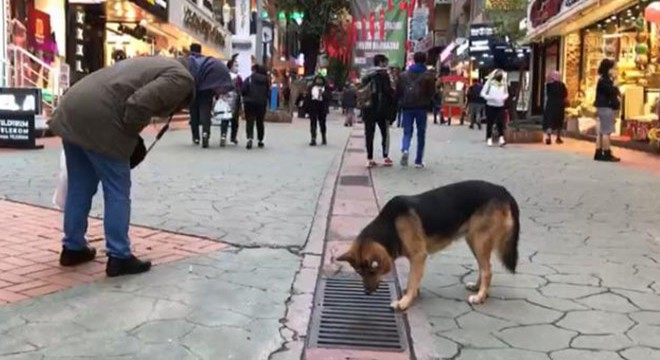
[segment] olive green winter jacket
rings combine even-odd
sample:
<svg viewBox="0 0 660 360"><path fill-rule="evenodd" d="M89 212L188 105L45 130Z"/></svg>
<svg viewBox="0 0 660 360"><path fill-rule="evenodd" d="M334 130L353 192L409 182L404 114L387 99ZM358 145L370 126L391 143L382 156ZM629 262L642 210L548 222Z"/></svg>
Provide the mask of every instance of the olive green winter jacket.
<svg viewBox="0 0 660 360"><path fill-rule="evenodd" d="M149 123L152 117L165 117L189 104L194 97L194 80L184 61L165 57L141 57L122 61L110 67L99 70L85 77L70 88L62 97L49 124L52 131L63 139L69 141L89 150L120 160L129 160L138 141L139 134Z"/></svg>

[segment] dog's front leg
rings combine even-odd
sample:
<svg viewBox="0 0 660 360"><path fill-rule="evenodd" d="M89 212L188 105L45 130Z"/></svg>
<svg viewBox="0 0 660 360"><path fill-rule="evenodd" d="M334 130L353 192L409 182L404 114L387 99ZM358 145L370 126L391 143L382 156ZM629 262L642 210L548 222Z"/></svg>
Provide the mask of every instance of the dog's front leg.
<svg viewBox="0 0 660 360"><path fill-rule="evenodd" d="M408 282L406 291L404 295L400 300L392 302L391 307L395 310L405 311L412 303L415 298L419 295L421 281L423 277L427 255L428 254L419 254L410 258L410 272L408 278Z"/></svg>

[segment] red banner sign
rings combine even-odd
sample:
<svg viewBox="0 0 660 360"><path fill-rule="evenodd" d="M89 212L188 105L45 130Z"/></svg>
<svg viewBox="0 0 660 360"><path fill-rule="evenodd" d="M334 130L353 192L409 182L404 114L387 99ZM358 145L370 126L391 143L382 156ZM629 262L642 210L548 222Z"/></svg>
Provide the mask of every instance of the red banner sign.
<svg viewBox="0 0 660 360"><path fill-rule="evenodd" d="M32 8L31 7L28 11L27 33L28 35L28 46L32 47L38 50L48 51L51 40L51 31L50 18L49 14Z"/></svg>

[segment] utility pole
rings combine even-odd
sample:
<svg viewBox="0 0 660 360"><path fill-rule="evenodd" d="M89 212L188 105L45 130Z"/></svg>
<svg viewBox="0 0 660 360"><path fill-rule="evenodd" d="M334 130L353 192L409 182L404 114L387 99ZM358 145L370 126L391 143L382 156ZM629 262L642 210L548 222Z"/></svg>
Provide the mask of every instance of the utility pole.
<svg viewBox="0 0 660 360"><path fill-rule="evenodd" d="M262 0L257 0L256 3L257 3L256 26L256 34L255 38L256 42L255 47L256 52L255 54L256 60L258 64L263 64L263 22L262 18L263 6Z"/></svg>

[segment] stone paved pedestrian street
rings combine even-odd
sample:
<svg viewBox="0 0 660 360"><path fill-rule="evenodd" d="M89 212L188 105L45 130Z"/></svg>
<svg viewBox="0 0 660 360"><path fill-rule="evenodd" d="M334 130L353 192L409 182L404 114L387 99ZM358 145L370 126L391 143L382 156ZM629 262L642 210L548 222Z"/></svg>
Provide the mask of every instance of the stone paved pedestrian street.
<svg viewBox="0 0 660 360"><path fill-rule="evenodd" d="M57 266L61 213L37 207L50 207L60 149L52 140L44 151L0 151L0 359L185 359L290 360L327 358L325 349L304 352L317 275L339 266L331 259L377 212L393 195L416 193L465 179L484 179L505 185L520 203L522 226L518 272L509 275L496 260L491 296L484 305L469 306L464 284L476 276L476 262L463 241L428 260L421 296L407 312L413 358L420 360L660 360L660 228L659 157L620 151L624 161L621 165L591 161L590 144L572 141L559 146L521 145L486 148L482 133L459 127L429 125L425 169L395 167L366 170L361 129L346 130L335 113L330 119L329 147L308 147L308 120L297 120L292 124L267 124L266 149L248 151L243 147L201 149L191 146L188 131L171 131L133 176L133 234L136 253L163 259L147 274L111 279L102 277L103 261L66 271ZM359 178L370 173L372 181L362 185L337 183L338 175ZM397 164L401 130L392 128L392 153ZM93 243L102 248L100 222L92 221ZM398 261L398 274L405 281L407 262ZM102 215L102 200L98 195L93 215ZM337 271L351 271L345 265Z"/></svg>
<svg viewBox="0 0 660 360"><path fill-rule="evenodd" d="M514 275L505 272L497 259L491 295L484 305L469 306L464 284L475 277L476 263L465 242L456 243L445 252L431 257L427 264L421 297L408 313L418 359L503 360L641 360L660 359L660 194L658 190L660 159L629 152L619 152L624 159L622 164L597 163L592 160L591 146L569 141L560 152L556 146L516 146L486 148L482 134L463 127L430 127L425 169L379 168L371 171L381 206L391 197L400 194L412 194L445 184L466 179L483 179L505 185L520 202L522 226L518 272ZM625 161L639 163L645 158L645 168L629 168Z"/></svg>
<svg viewBox="0 0 660 360"><path fill-rule="evenodd" d="M299 357L302 350L298 332L305 332L315 277L323 238L317 227L326 220L315 221L317 207L330 201L324 189L332 190L332 184L326 185L326 177L333 179L348 133L334 117L330 124L329 147L309 148L308 120L299 120L292 124L267 124L266 149L247 150L243 147L214 148L203 150L192 146L188 130L169 132L142 166L135 171L133 181L133 223L154 229L184 233L190 236L217 242L227 244L222 250L155 267L151 272L138 276L101 280L57 293L7 305L0 301L0 359L232 359L241 360L288 356L288 349ZM50 146L40 151L0 153L0 198L50 207L58 165L60 146ZM16 286L17 272L29 275L33 268L10 264L17 255L8 255L0 249L0 263L9 265L0 269L0 299L9 293L1 288ZM0 224L0 239L10 241L18 233L27 247L38 221L33 219L28 223L5 221ZM44 254L44 268L57 273L56 254L61 236L50 233L46 241L54 252ZM171 250L154 238L147 254ZM94 214L102 215L102 198L100 191L95 203ZM73 271L80 284L84 268ZM44 222L53 224L57 218L44 218ZM3 206L4 211L23 212ZM173 238L165 233L155 236ZM103 248L102 241L95 244Z"/></svg>

